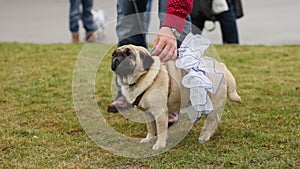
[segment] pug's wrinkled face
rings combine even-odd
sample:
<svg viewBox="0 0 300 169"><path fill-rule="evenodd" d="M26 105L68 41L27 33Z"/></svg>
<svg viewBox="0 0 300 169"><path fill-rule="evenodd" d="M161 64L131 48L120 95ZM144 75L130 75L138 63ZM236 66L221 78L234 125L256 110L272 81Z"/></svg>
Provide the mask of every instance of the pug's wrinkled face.
<svg viewBox="0 0 300 169"><path fill-rule="evenodd" d="M113 52L112 57L111 69L119 76L122 77L134 76L135 74L139 74L139 72L146 70L150 68L154 61L150 55L150 54L147 49L143 47L131 45L125 45L118 48Z"/></svg>

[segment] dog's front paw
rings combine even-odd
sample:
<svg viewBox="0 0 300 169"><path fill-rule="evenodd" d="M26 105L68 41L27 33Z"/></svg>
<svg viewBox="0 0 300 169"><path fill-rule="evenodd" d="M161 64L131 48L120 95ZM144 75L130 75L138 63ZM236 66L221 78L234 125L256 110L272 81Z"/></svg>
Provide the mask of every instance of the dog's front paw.
<svg viewBox="0 0 300 169"><path fill-rule="evenodd" d="M199 143L201 144L209 140L211 136L212 135L206 134L201 135L198 139Z"/></svg>
<svg viewBox="0 0 300 169"><path fill-rule="evenodd" d="M155 137L150 137L152 138L145 138L140 141L140 143L148 143L155 139Z"/></svg>
<svg viewBox="0 0 300 169"><path fill-rule="evenodd" d="M166 143L157 143L151 148L154 150L159 150L165 147L166 145Z"/></svg>

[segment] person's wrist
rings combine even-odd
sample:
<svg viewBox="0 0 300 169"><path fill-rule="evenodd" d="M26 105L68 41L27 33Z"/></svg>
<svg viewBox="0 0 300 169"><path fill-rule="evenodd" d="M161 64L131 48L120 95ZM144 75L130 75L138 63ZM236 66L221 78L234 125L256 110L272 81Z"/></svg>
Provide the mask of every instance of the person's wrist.
<svg viewBox="0 0 300 169"><path fill-rule="evenodd" d="M177 29L172 27L166 26L162 26L168 28L169 28L176 39L178 39L179 38L181 34L180 34L178 30L177 32Z"/></svg>

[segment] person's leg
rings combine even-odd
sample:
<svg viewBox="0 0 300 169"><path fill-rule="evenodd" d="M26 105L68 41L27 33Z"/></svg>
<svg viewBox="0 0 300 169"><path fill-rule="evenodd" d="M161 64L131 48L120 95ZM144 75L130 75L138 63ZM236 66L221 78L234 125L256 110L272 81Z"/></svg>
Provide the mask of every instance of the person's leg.
<svg viewBox="0 0 300 169"><path fill-rule="evenodd" d="M116 31L118 36L118 46L120 46L128 44L133 44L138 46L142 46L146 48L147 48L144 31L144 15L142 14L135 14L138 13L142 13L146 11L147 0L118 0L117 3L117 11L118 11Z"/></svg>
<svg viewBox="0 0 300 169"><path fill-rule="evenodd" d="M186 18L186 25L185 23L184 31L180 37L179 40L180 41L178 47L180 47L182 41L183 41L187 34L191 33L192 31L192 27L191 18L189 14Z"/></svg>
<svg viewBox="0 0 300 169"><path fill-rule="evenodd" d="M83 25L86 31L86 40L89 40L87 39L92 38L93 33L96 31L96 27L95 27L93 19L93 15L92 15L91 11L93 7L93 0L82 0L82 10L83 8L82 17Z"/></svg>
<svg viewBox="0 0 300 169"><path fill-rule="evenodd" d="M218 15L217 14L217 19L220 23L222 33L223 43L229 43L238 44L239 42L238 30L236 21L236 17L234 12L234 8L231 0L227 0L229 8L229 10Z"/></svg>
<svg viewBox="0 0 300 169"><path fill-rule="evenodd" d="M152 4L152 0L148 0L146 7L146 11L144 17L144 27L146 34L148 31L148 30L150 22L151 16Z"/></svg>
<svg viewBox="0 0 300 169"><path fill-rule="evenodd" d="M78 22L81 16L79 9L80 4L81 0L70 0L70 4L69 19L69 28L72 34L72 43L73 41L75 43L79 41L79 35L78 33L79 29Z"/></svg>
<svg viewBox="0 0 300 169"><path fill-rule="evenodd" d="M161 26L166 16L166 12L167 8L166 10L168 0L159 0L158 9L159 14L158 14L160 22L160 26Z"/></svg>
<svg viewBox="0 0 300 169"><path fill-rule="evenodd" d="M118 47L129 44L140 46L147 48L146 38L145 40L144 14L134 15L134 14L146 11L147 0L117 0L117 25L116 30L118 37ZM116 113L116 112L128 109L133 107L125 98L122 94L120 85L116 81L116 85L118 90L118 94L114 101L109 105L107 111ZM137 8L137 12L135 8Z"/></svg>

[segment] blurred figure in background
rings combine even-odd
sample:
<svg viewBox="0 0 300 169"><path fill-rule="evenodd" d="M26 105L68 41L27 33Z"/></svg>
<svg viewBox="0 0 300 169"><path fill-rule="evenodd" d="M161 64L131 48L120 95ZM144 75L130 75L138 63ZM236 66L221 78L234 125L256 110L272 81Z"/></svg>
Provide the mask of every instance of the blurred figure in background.
<svg viewBox="0 0 300 169"><path fill-rule="evenodd" d="M102 38L104 35L104 29L105 23L107 19L106 12L105 14L104 10L98 9L92 9L92 11L90 12L92 12L94 24L96 31L95 33L97 38L98 39Z"/></svg>
<svg viewBox="0 0 300 169"><path fill-rule="evenodd" d="M79 42L79 20L82 20L84 28L86 32L86 36L85 38L86 42L96 42L96 37L95 39L94 33L96 30L93 19L93 16L91 11L93 7L93 0L70 0L69 22L69 28L72 34L72 43L75 43ZM80 5L82 5L82 10L80 10Z"/></svg>
<svg viewBox="0 0 300 169"><path fill-rule="evenodd" d="M223 10L220 11L219 10L217 14L213 9L214 5L214 1L219 1L217 0L194 0L194 6L190 16L191 14L192 24L197 27L192 29L192 30L194 34L201 34L201 33L205 27L205 22L208 21L219 21L221 27L222 37L223 43L238 44L239 44L239 40L238 29L236 19L242 17L243 13L241 4L241 0L224 0L224 6ZM207 31L211 31L215 29L214 28L210 30Z"/></svg>

